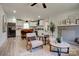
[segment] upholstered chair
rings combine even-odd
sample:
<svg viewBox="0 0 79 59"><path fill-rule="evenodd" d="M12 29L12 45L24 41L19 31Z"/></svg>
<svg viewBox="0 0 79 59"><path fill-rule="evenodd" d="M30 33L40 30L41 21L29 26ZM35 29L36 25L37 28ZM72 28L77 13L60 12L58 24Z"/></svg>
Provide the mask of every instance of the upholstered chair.
<svg viewBox="0 0 79 59"><path fill-rule="evenodd" d="M43 47L43 41L38 39L38 36L37 38L36 33L28 33L26 34L27 38L27 46L31 47L30 48L30 51L32 51L32 49L42 46L40 47Z"/></svg>

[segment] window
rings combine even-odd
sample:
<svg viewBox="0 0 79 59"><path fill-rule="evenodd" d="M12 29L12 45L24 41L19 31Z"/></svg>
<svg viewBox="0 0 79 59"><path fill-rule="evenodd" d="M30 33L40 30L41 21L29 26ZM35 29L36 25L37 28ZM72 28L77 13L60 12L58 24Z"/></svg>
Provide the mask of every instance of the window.
<svg viewBox="0 0 79 59"><path fill-rule="evenodd" d="M24 28L25 29L29 29L29 23L24 23L23 29Z"/></svg>

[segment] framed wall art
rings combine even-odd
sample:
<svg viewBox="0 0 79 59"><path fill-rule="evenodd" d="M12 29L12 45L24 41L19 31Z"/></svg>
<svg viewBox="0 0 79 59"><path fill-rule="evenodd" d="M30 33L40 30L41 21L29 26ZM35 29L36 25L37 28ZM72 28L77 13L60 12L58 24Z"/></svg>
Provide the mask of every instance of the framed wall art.
<svg viewBox="0 0 79 59"><path fill-rule="evenodd" d="M3 33L6 32L7 26L7 21L5 15L3 15L2 18L2 29Z"/></svg>

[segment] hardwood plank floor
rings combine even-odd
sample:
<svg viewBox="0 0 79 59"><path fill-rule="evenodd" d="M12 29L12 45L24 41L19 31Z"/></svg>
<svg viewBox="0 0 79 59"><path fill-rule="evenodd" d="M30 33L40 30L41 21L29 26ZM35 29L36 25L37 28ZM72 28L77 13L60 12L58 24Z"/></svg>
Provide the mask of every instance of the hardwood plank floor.
<svg viewBox="0 0 79 59"><path fill-rule="evenodd" d="M26 50L26 40L23 40L19 37L15 37L17 38L8 38L6 42L0 47L0 56L47 56L45 55L50 56L57 56L57 53L51 52L49 50L49 46L48 45L44 46L43 50L42 48L34 49L33 52L30 52ZM68 55L73 56L79 56L79 46L75 46L71 45L70 49L70 53L65 55L63 53L62 56L70 56Z"/></svg>

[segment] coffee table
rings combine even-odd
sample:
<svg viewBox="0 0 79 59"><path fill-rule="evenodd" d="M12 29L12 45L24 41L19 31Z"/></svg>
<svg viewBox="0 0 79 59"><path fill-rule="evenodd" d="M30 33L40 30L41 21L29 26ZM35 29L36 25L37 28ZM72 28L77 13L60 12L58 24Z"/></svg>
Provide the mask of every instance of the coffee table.
<svg viewBox="0 0 79 59"><path fill-rule="evenodd" d="M52 51L51 48L52 46L57 48L57 51L53 51L53 52L57 52L59 57L60 55L61 57L61 53L69 53L70 44L67 44L69 43L62 41L64 42L59 43L55 42L50 42L50 51ZM67 52L63 52L60 50L64 48L67 49Z"/></svg>

